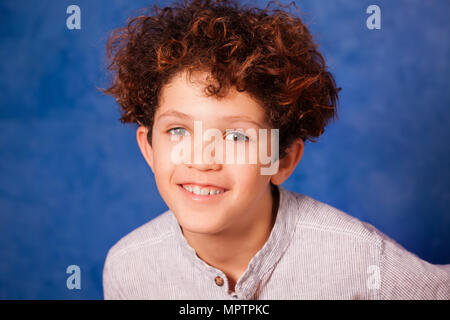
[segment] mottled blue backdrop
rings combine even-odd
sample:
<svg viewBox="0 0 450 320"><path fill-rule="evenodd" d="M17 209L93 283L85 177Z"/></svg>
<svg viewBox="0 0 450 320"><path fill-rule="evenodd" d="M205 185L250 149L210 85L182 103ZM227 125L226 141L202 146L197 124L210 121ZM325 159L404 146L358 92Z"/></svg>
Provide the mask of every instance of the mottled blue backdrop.
<svg viewBox="0 0 450 320"><path fill-rule="evenodd" d="M135 138L135 126L120 124L118 108L113 98L102 95L96 88L106 86L104 50L107 35L111 29L121 26L136 9L148 6L152 1L99 0L95 1L48 1L1 0L0 8L0 299L102 299L101 273L107 250L121 237L167 209L157 190L152 174L140 153ZM330 1L304 0L296 2L320 46L342 92L339 120L328 127L318 144L307 143L304 155L292 177L284 184L286 188L309 195L370 223L420 257L432 263L450 264L450 130L450 82L450 2L446 0L352 1ZM82 274L81 290L68 290L66 286L66 267L73 264L80 265ZM81 7L81 30L68 30L66 26L66 8L73 3ZM381 30L368 30L366 8L373 3L381 7ZM267 1L251 2L263 7Z"/></svg>

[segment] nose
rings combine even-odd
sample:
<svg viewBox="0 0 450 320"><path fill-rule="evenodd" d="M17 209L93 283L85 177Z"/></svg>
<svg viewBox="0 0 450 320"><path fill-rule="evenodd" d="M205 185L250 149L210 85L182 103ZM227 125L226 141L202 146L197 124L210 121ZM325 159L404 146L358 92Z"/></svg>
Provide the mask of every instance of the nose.
<svg viewBox="0 0 450 320"><path fill-rule="evenodd" d="M216 159L214 146L214 142L208 143L203 142L201 146L197 145L197 146L193 145L193 156L190 163L186 164L187 167L196 169L200 171L219 170L223 167L220 160Z"/></svg>
<svg viewBox="0 0 450 320"><path fill-rule="evenodd" d="M214 170L212 171L219 170L221 167L221 165L216 163L210 164L208 164L203 162L199 164L194 163L190 164L187 164L187 167L196 169L200 171L207 171Z"/></svg>

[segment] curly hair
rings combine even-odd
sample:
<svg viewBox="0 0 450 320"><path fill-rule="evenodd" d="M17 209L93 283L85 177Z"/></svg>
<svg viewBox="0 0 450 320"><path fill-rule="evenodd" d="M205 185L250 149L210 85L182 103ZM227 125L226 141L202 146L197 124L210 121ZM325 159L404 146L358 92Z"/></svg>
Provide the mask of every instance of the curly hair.
<svg viewBox="0 0 450 320"><path fill-rule="evenodd" d="M128 19L126 26L112 31L108 39L106 49L107 67L113 76L111 86L101 91L114 97L121 108L121 123L137 123L149 129L148 139L150 144L152 127L162 88L179 72L186 71L190 74L194 71L207 70L215 81L204 88L205 96L225 97L231 86L239 92L246 92L265 108L265 121L273 128L279 128L279 155L281 159L296 138L316 142L331 119L337 118L338 92L342 89L336 87L335 81L308 29L300 18L291 15L280 9L269 9L272 1L268 3L265 9L242 7L234 0L185 0L161 9L155 4L149 13Z"/></svg>

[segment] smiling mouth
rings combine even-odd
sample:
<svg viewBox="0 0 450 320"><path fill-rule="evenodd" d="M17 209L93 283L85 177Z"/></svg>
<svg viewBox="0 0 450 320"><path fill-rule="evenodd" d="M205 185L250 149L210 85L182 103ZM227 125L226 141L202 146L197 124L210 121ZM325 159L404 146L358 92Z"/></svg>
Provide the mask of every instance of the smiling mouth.
<svg viewBox="0 0 450 320"><path fill-rule="evenodd" d="M182 185L184 184L177 184L186 191L194 195L203 196L214 196L219 195L224 193L229 190L225 189L216 187L202 187L197 185L191 184Z"/></svg>

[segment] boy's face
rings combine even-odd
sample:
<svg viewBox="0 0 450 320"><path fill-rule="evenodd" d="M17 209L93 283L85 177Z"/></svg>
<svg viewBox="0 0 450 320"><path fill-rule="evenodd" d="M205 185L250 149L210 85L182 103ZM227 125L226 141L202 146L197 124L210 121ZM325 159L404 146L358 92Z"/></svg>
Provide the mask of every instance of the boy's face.
<svg viewBox="0 0 450 320"><path fill-rule="evenodd" d="M249 163L247 156L244 164L222 162L207 164L202 157L199 164L194 162L194 153L199 152L201 156L205 149L214 139L203 141L201 149L194 150L194 121L201 121L202 131L213 128L219 129L223 137L224 149L235 146L235 154L238 144L244 144L248 155L250 143L258 143L249 141L234 130L228 134L225 129L241 129L244 134L249 128L259 129L268 127L263 121L265 115L262 107L245 92L240 93L233 88L226 97L220 100L202 95L203 85L197 86L186 81L186 73L180 73L162 90L159 108L155 114L152 135L152 146L146 143L143 153L153 172L159 192L169 208L174 213L184 232L215 234L224 231L241 232L258 218L258 213L267 212L271 204L270 183L271 175L262 175L260 169L268 165L261 165L259 157L256 164ZM174 147L184 142L192 146L192 163L174 163L172 154ZM210 186L209 190L218 190L222 193L210 195L198 195L188 191L184 187L196 188L196 184L201 189ZM207 73L196 73L192 80L205 80ZM174 134L180 137L176 142L173 138ZM268 135L270 141L270 129Z"/></svg>

